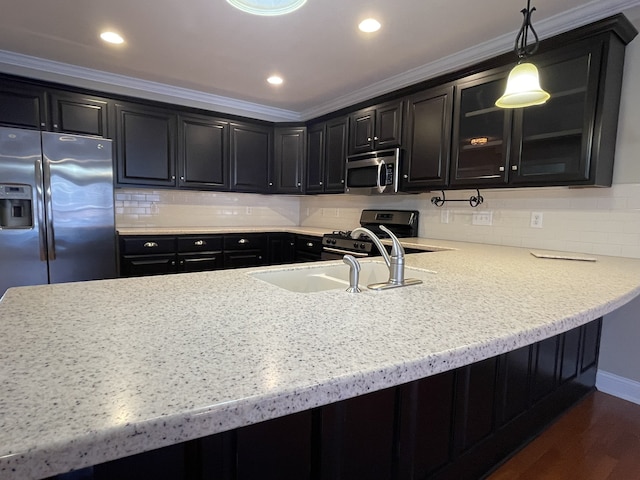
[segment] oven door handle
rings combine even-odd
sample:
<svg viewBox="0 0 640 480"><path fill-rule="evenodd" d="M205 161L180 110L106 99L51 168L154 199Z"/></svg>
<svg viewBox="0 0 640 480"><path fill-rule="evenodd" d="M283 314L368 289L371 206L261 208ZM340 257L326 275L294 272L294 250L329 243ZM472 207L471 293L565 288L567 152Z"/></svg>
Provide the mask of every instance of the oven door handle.
<svg viewBox="0 0 640 480"><path fill-rule="evenodd" d="M344 250L328 247L324 247L323 250L327 252L342 255L348 254L360 258L369 256L367 253L357 252L352 251Z"/></svg>

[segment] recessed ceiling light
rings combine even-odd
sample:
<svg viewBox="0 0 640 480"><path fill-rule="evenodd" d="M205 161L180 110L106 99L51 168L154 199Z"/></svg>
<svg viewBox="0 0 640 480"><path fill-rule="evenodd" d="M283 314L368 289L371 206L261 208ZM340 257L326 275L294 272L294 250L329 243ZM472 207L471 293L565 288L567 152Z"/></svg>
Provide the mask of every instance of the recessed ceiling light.
<svg viewBox="0 0 640 480"><path fill-rule="evenodd" d="M107 31L100 34L100 38L106 42L114 44L120 44L124 43L124 38L115 32Z"/></svg>
<svg viewBox="0 0 640 480"><path fill-rule="evenodd" d="M279 85L283 83L283 78L277 75L273 75L268 78L267 77L267 82L273 85Z"/></svg>
<svg viewBox="0 0 640 480"><path fill-rule="evenodd" d="M372 18L369 18L364 20L359 24L359 28L361 31L369 33L377 31L381 28L381 24L376 20Z"/></svg>
<svg viewBox="0 0 640 480"><path fill-rule="evenodd" d="M257 15L270 16L283 15L294 11L303 6L306 2L306 0L227 0L227 2L236 8L245 12Z"/></svg>

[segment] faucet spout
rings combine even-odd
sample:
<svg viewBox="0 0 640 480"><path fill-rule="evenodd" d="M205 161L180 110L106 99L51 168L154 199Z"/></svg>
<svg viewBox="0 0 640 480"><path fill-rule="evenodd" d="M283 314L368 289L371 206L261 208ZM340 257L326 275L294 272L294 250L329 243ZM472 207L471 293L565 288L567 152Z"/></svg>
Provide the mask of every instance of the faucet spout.
<svg viewBox="0 0 640 480"><path fill-rule="evenodd" d="M364 227L358 227L351 231L351 237L355 239L361 234L365 234L371 239L378 249L383 257L384 261L388 268L391 268L391 259L384 246L378 237L370 230Z"/></svg>

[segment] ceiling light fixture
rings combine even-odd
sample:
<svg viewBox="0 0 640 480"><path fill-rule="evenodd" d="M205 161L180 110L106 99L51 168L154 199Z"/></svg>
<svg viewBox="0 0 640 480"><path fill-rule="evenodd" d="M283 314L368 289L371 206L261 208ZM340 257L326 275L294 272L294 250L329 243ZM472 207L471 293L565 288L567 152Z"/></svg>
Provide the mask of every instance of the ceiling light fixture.
<svg viewBox="0 0 640 480"><path fill-rule="evenodd" d="M519 108L543 104L550 98L550 94L542 89L539 82L538 70L534 64L525 60L538 50L539 42L538 36L531 24L531 15L536 9L530 7L530 0L527 0L527 8L520 11L524 17L523 23L519 32L516 37L514 50L519 59L518 63L510 72L504 94L495 102L496 106L502 108ZM529 29L534 37L535 41L531 46L527 46Z"/></svg>
<svg viewBox="0 0 640 480"><path fill-rule="evenodd" d="M120 44L124 43L124 41L123 37L116 33L111 31L105 31L100 34L100 38L106 42L114 44Z"/></svg>
<svg viewBox="0 0 640 480"><path fill-rule="evenodd" d="M371 33L377 31L381 28L381 24L376 20L372 18L368 18L360 22L359 26L358 26L360 30L367 33Z"/></svg>
<svg viewBox="0 0 640 480"><path fill-rule="evenodd" d="M306 2L306 0L227 0L228 3L238 9L245 12L257 15L268 16L274 16L288 14L302 7Z"/></svg>
<svg viewBox="0 0 640 480"><path fill-rule="evenodd" d="M267 78L267 82L273 85L281 85L283 82L283 78L277 75L273 75Z"/></svg>

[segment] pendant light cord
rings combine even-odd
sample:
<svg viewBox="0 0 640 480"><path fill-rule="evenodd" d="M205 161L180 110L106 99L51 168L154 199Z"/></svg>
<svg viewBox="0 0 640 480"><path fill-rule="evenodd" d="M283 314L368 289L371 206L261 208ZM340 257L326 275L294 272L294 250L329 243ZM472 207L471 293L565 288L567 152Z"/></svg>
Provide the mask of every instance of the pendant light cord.
<svg viewBox="0 0 640 480"><path fill-rule="evenodd" d="M514 49L520 60L524 59L528 56L533 55L538 50L539 44L539 38L531 23L531 14L537 9L534 7L530 9L530 0L528 0L526 9L520 10L524 17L522 25L520 30L516 37ZM530 30L536 41L531 46L527 46L529 30Z"/></svg>

